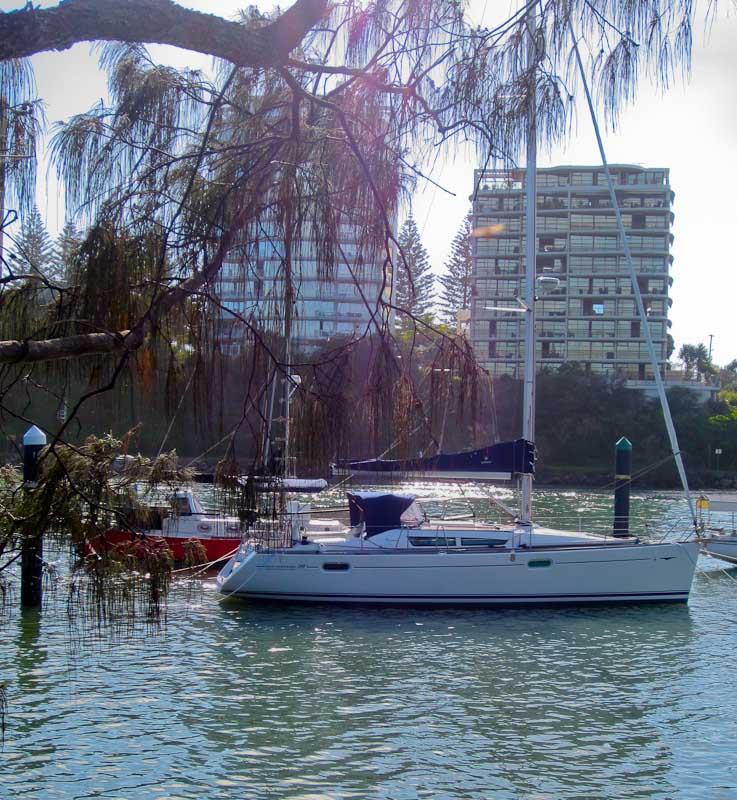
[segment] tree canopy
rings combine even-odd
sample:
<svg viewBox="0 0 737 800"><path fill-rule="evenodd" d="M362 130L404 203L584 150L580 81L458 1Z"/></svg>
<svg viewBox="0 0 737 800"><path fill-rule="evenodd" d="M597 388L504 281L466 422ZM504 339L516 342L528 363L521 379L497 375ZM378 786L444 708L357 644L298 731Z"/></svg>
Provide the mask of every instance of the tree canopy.
<svg viewBox="0 0 737 800"><path fill-rule="evenodd" d="M422 243L420 234L414 217L410 215L401 228L398 239L399 256L395 260L395 270L392 283L392 305L400 309L400 316L398 326L402 331L414 327L414 320L430 313L434 299L434 279L427 251Z"/></svg>
<svg viewBox="0 0 737 800"><path fill-rule="evenodd" d="M465 309L470 310L472 291L473 264L472 229L472 217L470 212L464 219L451 245L451 253L445 265L445 272L438 278L441 289L439 301L444 320L447 324L455 327L458 323L458 312Z"/></svg>
<svg viewBox="0 0 737 800"><path fill-rule="evenodd" d="M687 376L699 379L703 376L708 376L715 375L718 371L711 361L711 357L708 350L704 344L701 343L697 345L685 344L680 348L678 355L679 359L683 362L685 372Z"/></svg>

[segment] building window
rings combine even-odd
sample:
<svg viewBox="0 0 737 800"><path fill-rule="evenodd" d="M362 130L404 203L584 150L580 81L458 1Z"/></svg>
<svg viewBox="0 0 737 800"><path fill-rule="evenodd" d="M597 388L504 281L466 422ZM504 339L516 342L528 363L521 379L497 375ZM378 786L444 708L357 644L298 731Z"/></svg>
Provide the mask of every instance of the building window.
<svg viewBox="0 0 737 800"><path fill-rule="evenodd" d="M585 300L583 303L583 315L586 316L604 315L605 311L605 304L602 302L596 302L592 300Z"/></svg>

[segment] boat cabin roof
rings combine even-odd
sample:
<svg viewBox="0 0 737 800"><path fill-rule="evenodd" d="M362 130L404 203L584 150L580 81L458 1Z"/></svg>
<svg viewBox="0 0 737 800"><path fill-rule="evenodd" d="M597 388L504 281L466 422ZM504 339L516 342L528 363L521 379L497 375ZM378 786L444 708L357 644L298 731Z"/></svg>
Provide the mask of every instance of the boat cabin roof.
<svg viewBox="0 0 737 800"><path fill-rule="evenodd" d="M351 526L356 526L364 522L366 535L370 537L391 529L401 527L402 522L401 518L403 513L410 507L415 499L415 495L378 492L347 492Z"/></svg>
<svg viewBox="0 0 737 800"><path fill-rule="evenodd" d="M174 513L180 515L204 514L204 509L191 490L187 489L181 489L175 491L171 496L171 502Z"/></svg>

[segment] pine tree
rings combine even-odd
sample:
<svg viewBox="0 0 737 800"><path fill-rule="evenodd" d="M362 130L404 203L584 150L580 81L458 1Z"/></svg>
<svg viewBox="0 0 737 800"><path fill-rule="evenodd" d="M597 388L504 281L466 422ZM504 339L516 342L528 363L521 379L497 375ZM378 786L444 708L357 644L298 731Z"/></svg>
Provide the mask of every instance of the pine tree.
<svg viewBox="0 0 737 800"><path fill-rule="evenodd" d="M455 328L458 320L458 312L463 309L470 309L471 300L473 267L471 234L472 228L472 217L468 213L452 242L450 256L445 265L446 272L438 278L441 288L439 300L443 322Z"/></svg>
<svg viewBox="0 0 737 800"><path fill-rule="evenodd" d="M79 252L82 242L82 238L75 225L71 222L67 222L58 237L55 244L55 258L54 273L62 283L67 284L71 282L75 266L75 259Z"/></svg>
<svg viewBox="0 0 737 800"><path fill-rule="evenodd" d="M420 317L430 312L434 301L434 277L431 271L428 254L421 241L419 231L415 221L411 214L403 225L398 238L400 251L395 258L392 304L415 317ZM402 314L398 314L398 328L406 328L412 326L412 319Z"/></svg>
<svg viewBox="0 0 737 800"><path fill-rule="evenodd" d="M30 212L23 220L20 232L13 242L11 258L14 272L41 275L45 277L53 277L56 260L54 244L45 225L38 208L34 206Z"/></svg>

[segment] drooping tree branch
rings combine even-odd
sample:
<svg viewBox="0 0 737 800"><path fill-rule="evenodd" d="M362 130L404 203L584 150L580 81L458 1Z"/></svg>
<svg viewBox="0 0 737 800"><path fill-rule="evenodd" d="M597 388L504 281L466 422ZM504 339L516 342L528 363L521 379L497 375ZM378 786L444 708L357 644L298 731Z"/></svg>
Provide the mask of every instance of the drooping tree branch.
<svg viewBox="0 0 737 800"><path fill-rule="evenodd" d="M181 7L168 0L64 0L57 6L45 9L36 8L30 3L20 10L0 15L0 60L30 56L48 50L63 50L83 41L116 41L167 44L221 58L237 66L268 67L284 63L290 52L298 46L308 31L320 21L327 8L327 0L298 0L275 21L260 28L248 28L236 22Z"/></svg>

